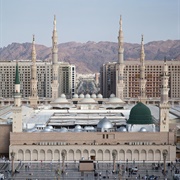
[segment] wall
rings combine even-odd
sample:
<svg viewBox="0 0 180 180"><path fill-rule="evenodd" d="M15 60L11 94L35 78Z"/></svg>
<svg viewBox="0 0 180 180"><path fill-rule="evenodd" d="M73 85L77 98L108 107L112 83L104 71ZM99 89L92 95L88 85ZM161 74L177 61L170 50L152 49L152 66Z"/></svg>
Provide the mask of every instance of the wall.
<svg viewBox="0 0 180 180"><path fill-rule="evenodd" d="M8 154L9 152L10 137L10 133L12 130L12 125L6 124L0 124L0 155L3 154Z"/></svg>
<svg viewBox="0 0 180 180"><path fill-rule="evenodd" d="M83 158L85 160L89 160L91 156L95 157L95 160L102 161L111 161L113 160L112 156L112 152L115 151L117 152L116 160L121 161L119 160L126 161L127 159L130 161L134 160L139 161L163 161L163 152L164 150L168 152L167 160L170 161L175 161L176 155L176 146L168 145L80 145L82 146L76 145L14 145L10 146L10 152L15 152L15 160L32 161L58 161L62 161L61 152L65 150L66 154L65 160L68 161L78 161Z"/></svg>
<svg viewBox="0 0 180 180"><path fill-rule="evenodd" d="M34 143L36 144L42 142L44 142L61 143L61 142L74 145L75 144L80 144L78 145L87 144L92 145L97 144L95 145L108 144L123 144L136 143L140 142L146 144L157 144L161 145L166 144L170 144L174 145L174 132L130 132L132 133L126 132L104 132L106 133L100 132L80 132L76 133L72 132L63 133L55 132L35 132L33 133L24 132L20 133L11 133L10 136L11 145L17 144L22 145L24 144L31 145Z"/></svg>

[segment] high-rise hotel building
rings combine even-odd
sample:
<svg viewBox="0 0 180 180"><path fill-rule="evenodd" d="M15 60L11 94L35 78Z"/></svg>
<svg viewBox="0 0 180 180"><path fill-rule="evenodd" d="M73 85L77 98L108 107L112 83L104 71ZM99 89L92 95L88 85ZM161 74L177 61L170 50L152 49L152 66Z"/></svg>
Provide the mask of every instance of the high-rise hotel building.
<svg viewBox="0 0 180 180"><path fill-rule="evenodd" d="M20 77L20 91L23 98L29 97L37 99L36 97L40 97L51 98L53 99L53 92L57 92L55 98L60 97L61 94L65 94L67 98L71 98L75 93L76 69L75 65L70 64L65 62L58 62L57 34L56 27L56 18L54 18L54 26L52 38L52 61L50 62L36 61L35 39L33 35L32 52L32 60L24 60L18 61L19 71ZM16 66L16 61L2 61L0 64L0 97L7 98L12 98L13 96L14 86L13 88Z"/></svg>
<svg viewBox="0 0 180 180"><path fill-rule="evenodd" d="M68 63L63 62L59 62L58 65L58 79L59 85L58 92L59 96L63 93L70 97L74 94L75 90L75 80L76 72L75 65L71 65ZM13 86L16 67L16 61L11 61L7 62L3 61L5 62L0 62L0 97L9 98L13 97L12 91L13 92L14 91L14 87ZM37 71L37 85L38 97L44 97L51 98L52 94L51 90L52 72L52 64L48 62L42 62L38 61L37 63L36 61ZM21 87L21 91L22 97L29 97L31 94L31 87L30 83L31 77L31 67L32 63L29 61L18 61L19 70Z"/></svg>
<svg viewBox="0 0 180 180"><path fill-rule="evenodd" d="M146 94L148 98L160 98L161 73L163 69L164 61L150 60L146 60L145 63L145 77L147 81L146 84ZM123 76L124 83L123 94L124 98L131 98L129 97L137 98L139 95L139 91L140 65L141 65L140 61L130 61L126 60L128 61L124 61L124 78ZM101 92L104 98L105 97L109 97L112 93L116 94L116 62L111 62L104 64L101 68ZM180 61L167 61L169 76L169 97L172 98L180 98Z"/></svg>
<svg viewBox="0 0 180 180"><path fill-rule="evenodd" d="M119 48L118 55L118 62L110 62L103 64L100 70L100 87L102 96L108 98L113 92L117 97L119 94L118 89L123 88L122 92L123 96L118 97L122 99L127 98L139 98L143 93L143 98L147 98L149 99L153 98L160 99L161 78L161 74L163 70L164 65L164 61L156 60L145 60L145 57L143 41L143 36L141 44L140 60L128 60L124 61L123 56L123 42L122 23L122 19L120 19L120 29L118 39ZM172 60L170 61L165 61L168 67L169 83L169 98L176 99L180 98L180 61L176 60Z"/></svg>

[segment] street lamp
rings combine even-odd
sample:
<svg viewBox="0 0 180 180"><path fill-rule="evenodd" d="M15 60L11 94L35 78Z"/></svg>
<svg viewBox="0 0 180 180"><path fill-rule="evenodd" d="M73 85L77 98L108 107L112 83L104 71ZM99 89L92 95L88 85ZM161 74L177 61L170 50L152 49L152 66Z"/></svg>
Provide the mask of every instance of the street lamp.
<svg viewBox="0 0 180 180"><path fill-rule="evenodd" d="M162 154L163 155L164 165L164 175L166 172L166 162L167 154L168 154L166 150L164 150Z"/></svg>
<svg viewBox="0 0 180 180"><path fill-rule="evenodd" d="M64 170L64 165L66 153L66 151L62 151L61 153L62 159L62 173L66 172Z"/></svg>
<svg viewBox="0 0 180 180"><path fill-rule="evenodd" d="M15 152L12 151L10 154L11 156L12 166L11 171L12 169L12 175L14 172L14 162Z"/></svg>
<svg viewBox="0 0 180 180"><path fill-rule="evenodd" d="M115 172L116 166L115 167L115 162L117 154L117 153L114 149L112 153L113 161L113 172Z"/></svg>

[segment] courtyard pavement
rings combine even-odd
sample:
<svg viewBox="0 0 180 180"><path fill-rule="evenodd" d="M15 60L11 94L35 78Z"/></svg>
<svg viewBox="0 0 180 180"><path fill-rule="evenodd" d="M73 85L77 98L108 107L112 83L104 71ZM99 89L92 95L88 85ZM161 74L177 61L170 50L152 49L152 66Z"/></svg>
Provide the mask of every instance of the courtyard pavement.
<svg viewBox="0 0 180 180"><path fill-rule="evenodd" d="M135 162L116 162L116 172L113 171L113 162L99 162L95 161L95 170L90 172L79 172L79 162L65 162L64 173L62 173L62 162L43 162L39 161L31 162L18 162L18 161L14 163L14 168L16 172L12 174L11 171L11 166L12 168L11 162L5 161L7 162L0 162L0 172L4 174L5 179L24 180L42 180L59 179L68 180L72 179L77 180L88 180L111 179L123 179L127 180L134 179L144 179L149 177L153 175L158 179L162 179L173 180L174 174L177 174L180 169L180 162L168 163L166 165L166 173L163 173L163 163L150 163L144 162L139 163ZM133 172L131 168L134 168L137 167L137 173ZM149 179L152 180L153 178Z"/></svg>

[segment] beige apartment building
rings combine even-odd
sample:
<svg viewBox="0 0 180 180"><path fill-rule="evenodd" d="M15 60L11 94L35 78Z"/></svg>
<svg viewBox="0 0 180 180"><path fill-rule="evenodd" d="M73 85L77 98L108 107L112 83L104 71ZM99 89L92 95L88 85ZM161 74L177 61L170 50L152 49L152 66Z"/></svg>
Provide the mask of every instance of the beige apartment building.
<svg viewBox="0 0 180 180"><path fill-rule="evenodd" d="M161 78L161 74L163 69L164 63L164 61L152 60L146 60L145 63L145 77L147 81L146 84L146 94L148 98L160 98ZM140 82L139 84L140 74L140 61L130 61L126 60L128 61L124 61L124 73L123 82L124 80L123 94L124 98L136 98L139 96ZM116 62L111 62L104 64L101 68L101 92L104 98L105 97L109 97L112 93L116 94ZM180 97L180 61L167 61L169 78L169 87L170 89L169 94L169 98L172 99L179 99Z"/></svg>
<svg viewBox="0 0 180 180"><path fill-rule="evenodd" d="M76 71L75 66L65 62L59 62L58 65L58 77L59 87L58 91L59 96L63 93L70 97L74 94L75 88L75 77ZM14 61L9 61L7 62L3 61L5 62L0 62L0 97L7 98L12 98L12 93L14 90L14 79L16 66L16 62ZM51 88L52 76L52 64L48 62L42 62L40 61L36 63L37 67L37 85L38 97L40 97L51 98L52 92ZM23 98L29 97L31 94L30 82L31 78L31 68L32 62L30 61L19 61L18 63L19 69L19 73L21 85L21 91L20 89Z"/></svg>

